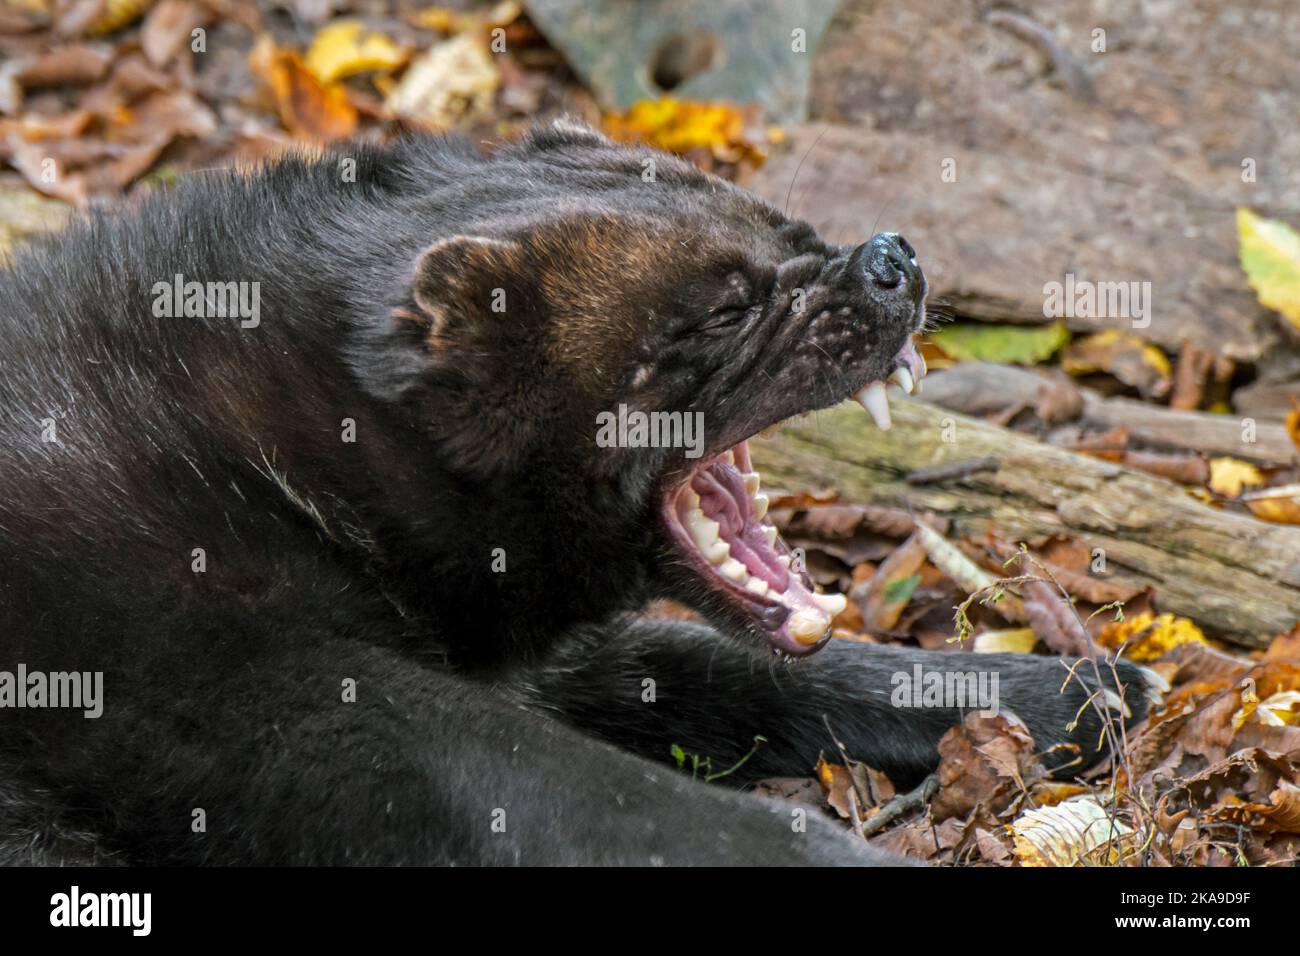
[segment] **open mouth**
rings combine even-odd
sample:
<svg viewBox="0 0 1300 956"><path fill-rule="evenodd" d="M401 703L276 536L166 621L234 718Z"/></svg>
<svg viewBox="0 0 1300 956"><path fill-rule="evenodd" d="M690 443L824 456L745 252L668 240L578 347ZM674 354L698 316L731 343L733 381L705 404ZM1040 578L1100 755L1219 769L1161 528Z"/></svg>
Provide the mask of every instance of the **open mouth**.
<svg viewBox="0 0 1300 956"><path fill-rule="evenodd" d="M701 463L667 496L663 508L667 528L694 568L714 592L751 617L778 654L796 656L811 653L830 640L833 619L847 606L843 594L821 594L767 517L769 500L761 489L761 477L753 468L747 439L732 448ZM916 391L926 366L910 340L898 357L898 365L888 379L910 393ZM883 431L891 426L885 382L875 380L853 394Z"/></svg>

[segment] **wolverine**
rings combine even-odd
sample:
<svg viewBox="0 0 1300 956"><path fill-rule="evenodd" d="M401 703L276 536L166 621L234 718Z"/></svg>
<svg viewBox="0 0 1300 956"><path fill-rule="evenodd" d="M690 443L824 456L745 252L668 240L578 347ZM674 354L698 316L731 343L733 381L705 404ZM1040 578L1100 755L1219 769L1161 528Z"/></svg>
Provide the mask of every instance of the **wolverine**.
<svg viewBox="0 0 1300 956"><path fill-rule="evenodd" d="M672 157L620 144L564 119L484 155L459 141L425 134L280 160L254 172L205 173L26 248L0 274L0 669L103 674L100 715L67 708L0 709L0 860L33 864L888 864L892 859L822 818L794 826L790 807L744 791L760 777L805 774L837 739L852 757L915 784L937 765L936 741L964 716L961 708L892 706L893 674L950 667L945 654L829 640L843 596L820 593L777 533L746 440L791 417L858 397L865 427L888 426L887 382L911 391L925 372L913 340L925 320L926 281L914 248L892 232L837 246L747 192ZM1099 698L1140 718L1153 687L1142 670L1121 661L1118 686L1068 680L1060 659L1000 653L979 660L998 677L999 697L1063 773L1097 757ZM598 441L599 420L620 410L700 416L701 449ZM155 314L155 287L177 278L258 292L255 325L213 307ZM738 763L765 739L722 783L699 783L672 766L674 749L708 757L715 769ZM661 596L687 604L708 624L651 617L641 610Z"/></svg>

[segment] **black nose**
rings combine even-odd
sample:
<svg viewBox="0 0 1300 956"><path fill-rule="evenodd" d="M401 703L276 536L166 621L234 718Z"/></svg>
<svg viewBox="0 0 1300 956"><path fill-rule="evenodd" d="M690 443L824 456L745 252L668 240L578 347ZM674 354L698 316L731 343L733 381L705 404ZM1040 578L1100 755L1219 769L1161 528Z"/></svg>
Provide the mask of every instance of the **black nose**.
<svg viewBox="0 0 1300 956"><path fill-rule="evenodd" d="M854 251L854 258L868 276L883 288L894 288L904 281L915 284L920 272L915 256L915 249L898 233L880 233Z"/></svg>

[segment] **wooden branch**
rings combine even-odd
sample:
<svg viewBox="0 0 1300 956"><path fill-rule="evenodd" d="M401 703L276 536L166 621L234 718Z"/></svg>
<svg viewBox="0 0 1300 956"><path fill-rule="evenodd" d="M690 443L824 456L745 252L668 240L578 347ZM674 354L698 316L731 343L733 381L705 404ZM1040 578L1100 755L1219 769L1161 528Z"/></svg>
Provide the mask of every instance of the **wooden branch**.
<svg viewBox="0 0 1300 956"><path fill-rule="evenodd" d="M891 431L880 433L859 406L848 404L791 423L775 436L752 442L754 457L766 484L795 490L834 487L850 502L910 508L951 518L954 536L979 535L991 530L1008 539L1034 542L1054 534L1068 534L1104 551L1108 576L1127 584L1153 587L1159 608L1190 617L1210 633L1239 644L1259 647L1300 620L1300 528L1265 523L1251 517L1217 510L1196 501L1179 485L1106 462L1079 455L950 411L895 396ZM909 473L990 457L999 459L998 470L960 471L951 480L914 485L905 480Z"/></svg>

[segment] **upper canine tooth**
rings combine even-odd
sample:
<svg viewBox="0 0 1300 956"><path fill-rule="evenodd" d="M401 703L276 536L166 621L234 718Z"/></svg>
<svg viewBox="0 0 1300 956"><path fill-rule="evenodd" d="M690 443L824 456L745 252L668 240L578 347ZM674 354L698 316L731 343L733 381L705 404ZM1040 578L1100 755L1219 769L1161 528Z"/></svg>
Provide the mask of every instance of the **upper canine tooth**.
<svg viewBox="0 0 1300 956"><path fill-rule="evenodd" d="M801 644L809 644L816 643L824 634L828 623L827 619L817 612L807 609L802 609L793 614L787 623L787 627L792 637Z"/></svg>
<svg viewBox="0 0 1300 956"><path fill-rule="evenodd" d="M847 605L847 598L842 594L829 594L815 593L811 596L816 604L833 618L837 616L844 611Z"/></svg>
<svg viewBox="0 0 1300 956"><path fill-rule="evenodd" d="M888 430L892 424L887 396L884 383L880 381L875 381L863 388L855 397L856 399L868 412L881 430Z"/></svg>
<svg viewBox="0 0 1300 956"><path fill-rule="evenodd" d="M769 499L764 493L757 493L752 496L753 509L755 518L761 521L767 513L769 505Z"/></svg>
<svg viewBox="0 0 1300 956"><path fill-rule="evenodd" d="M723 575L738 583L744 581L748 575L747 567L741 562L733 558L729 558L720 566L720 570Z"/></svg>
<svg viewBox="0 0 1300 956"><path fill-rule="evenodd" d="M692 510L688 516L691 529L696 544L704 552L718 540L720 532L720 524L706 517L698 510Z"/></svg>
<svg viewBox="0 0 1300 956"><path fill-rule="evenodd" d="M755 495L758 491L760 486L760 475L755 472L747 472L742 475L747 493L751 496Z"/></svg>
<svg viewBox="0 0 1300 956"><path fill-rule="evenodd" d="M730 557L730 547L728 541L718 540L703 550L706 559L715 565L720 565Z"/></svg>
<svg viewBox="0 0 1300 956"><path fill-rule="evenodd" d="M899 367L889 376L889 381L899 385L906 392L910 394L914 392L914 382L910 373L906 368Z"/></svg>

